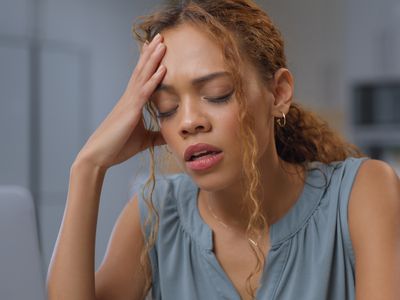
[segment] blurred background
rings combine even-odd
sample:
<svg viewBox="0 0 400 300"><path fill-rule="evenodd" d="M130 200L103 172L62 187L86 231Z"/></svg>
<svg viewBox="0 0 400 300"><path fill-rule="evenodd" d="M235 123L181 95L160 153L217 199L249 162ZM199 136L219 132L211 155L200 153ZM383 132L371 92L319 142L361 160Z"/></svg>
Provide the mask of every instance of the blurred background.
<svg viewBox="0 0 400 300"><path fill-rule="evenodd" d="M104 0L0 0L0 185L22 186L30 192L33 199L36 218L41 275L45 277L62 218L67 194L69 169L74 158L89 136L106 116L122 94L138 57L138 46L131 36L131 27L136 17L150 12L162 2L154 0L139 1L129 0L108 1ZM400 173L400 2L396 0L350 0L326 1L314 0L292 1L255 1L265 8L284 35L289 65L296 79L296 100L319 113L336 129L372 157L386 160ZM147 170L145 153L111 169L107 174L102 192L96 244L96 268L102 260L113 225L121 210L131 195L138 177L145 176Z"/></svg>

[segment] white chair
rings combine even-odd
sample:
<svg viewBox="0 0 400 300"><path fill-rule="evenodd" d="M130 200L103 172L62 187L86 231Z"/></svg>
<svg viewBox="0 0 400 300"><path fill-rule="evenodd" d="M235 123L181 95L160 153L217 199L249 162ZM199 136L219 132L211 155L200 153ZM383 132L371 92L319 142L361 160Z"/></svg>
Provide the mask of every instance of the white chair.
<svg viewBox="0 0 400 300"><path fill-rule="evenodd" d="M41 258L39 248L35 211L33 201L29 191L21 187L15 186L0 186L0 300L45 300L45 294L44 275L41 265Z"/></svg>

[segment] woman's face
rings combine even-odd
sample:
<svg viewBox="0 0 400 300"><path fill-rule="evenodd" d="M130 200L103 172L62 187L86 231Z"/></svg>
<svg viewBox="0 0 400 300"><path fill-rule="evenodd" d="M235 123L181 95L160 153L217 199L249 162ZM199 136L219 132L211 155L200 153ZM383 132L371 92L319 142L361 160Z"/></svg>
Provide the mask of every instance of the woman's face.
<svg viewBox="0 0 400 300"><path fill-rule="evenodd" d="M241 152L241 142L239 137L238 106L234 95L235 87L227 71L220 48L202 31L191 25L183 24L178 27L162 32L167 50L162 62L166 66L167 72L162 82L151 99L157 108L161 133L181 168L192 177L199 187L211 191L226 187L233 184L237 184L241 174L242 157ZM268 146L273 127L270 104L273 100L273 94L263 87L253 68L248 64L243 69L245 92L248 100L250 112L254 115L256 123L256 136L260 146L260 151L264 152ZM185 157L193 144L200 147L193 150L199 157Z"/></svg>

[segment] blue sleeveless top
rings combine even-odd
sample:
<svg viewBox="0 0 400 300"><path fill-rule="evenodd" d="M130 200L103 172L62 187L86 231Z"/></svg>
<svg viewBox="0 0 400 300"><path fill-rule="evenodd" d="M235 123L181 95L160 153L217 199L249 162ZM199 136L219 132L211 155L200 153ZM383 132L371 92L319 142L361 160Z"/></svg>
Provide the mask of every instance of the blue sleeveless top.
<svg viewBox="0 0 400 300"><path fill-rule="evenodd" d="M270 247L257 296L257 300L291 300L295 299L308 300L355 300L355 259L349 232L347 215L348 201L354 179L361 163L365 158L347 158L346 160L329 164L314 162L310 164L306 177L306 183L300 197L285 215L270 227ZM188 175L183 173L157 178L153 198L160 219L158 236L155 246L150 252L150 258L152 269L152 299L177 300L240 300L240 296L220 265L213 252L212 231L200 216L197 204L198 188ZM139 203L142 225L147 217L147 207L139 190L138 192ZM148 238L149 226L145 230Z"/></svg>

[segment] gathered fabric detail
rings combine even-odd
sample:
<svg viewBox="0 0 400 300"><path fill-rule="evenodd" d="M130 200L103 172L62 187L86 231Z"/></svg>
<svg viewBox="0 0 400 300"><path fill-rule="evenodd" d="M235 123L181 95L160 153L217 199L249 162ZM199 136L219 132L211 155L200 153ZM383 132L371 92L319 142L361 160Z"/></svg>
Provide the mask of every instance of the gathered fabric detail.
<svg viewBox="0 0 400 300"><path fill-rule="evenodd" d="M352 186L360 165L366 158L349 158L343 161L326 164L317 161L310 164L306 175L304 188L297 200L285 215L270 227L270 236L271 246L266 258L266 263L261 279L261 285L257 293L257 299L282 300L300 299L317 300L355 300L354 255L348 225L348 203ZM155 247L150 252L150 258L153 274L153 282L152 295L154 300L187 300L218 300L223 299L240 300L240 296L219 263L213 252L212 230L201 217L197 204L199 189L189 176L183 173L157 178L153 199L159 215L159 230ZM147 208L143 199L139 196L139 204L142 224L147 216Z"/></svg>

